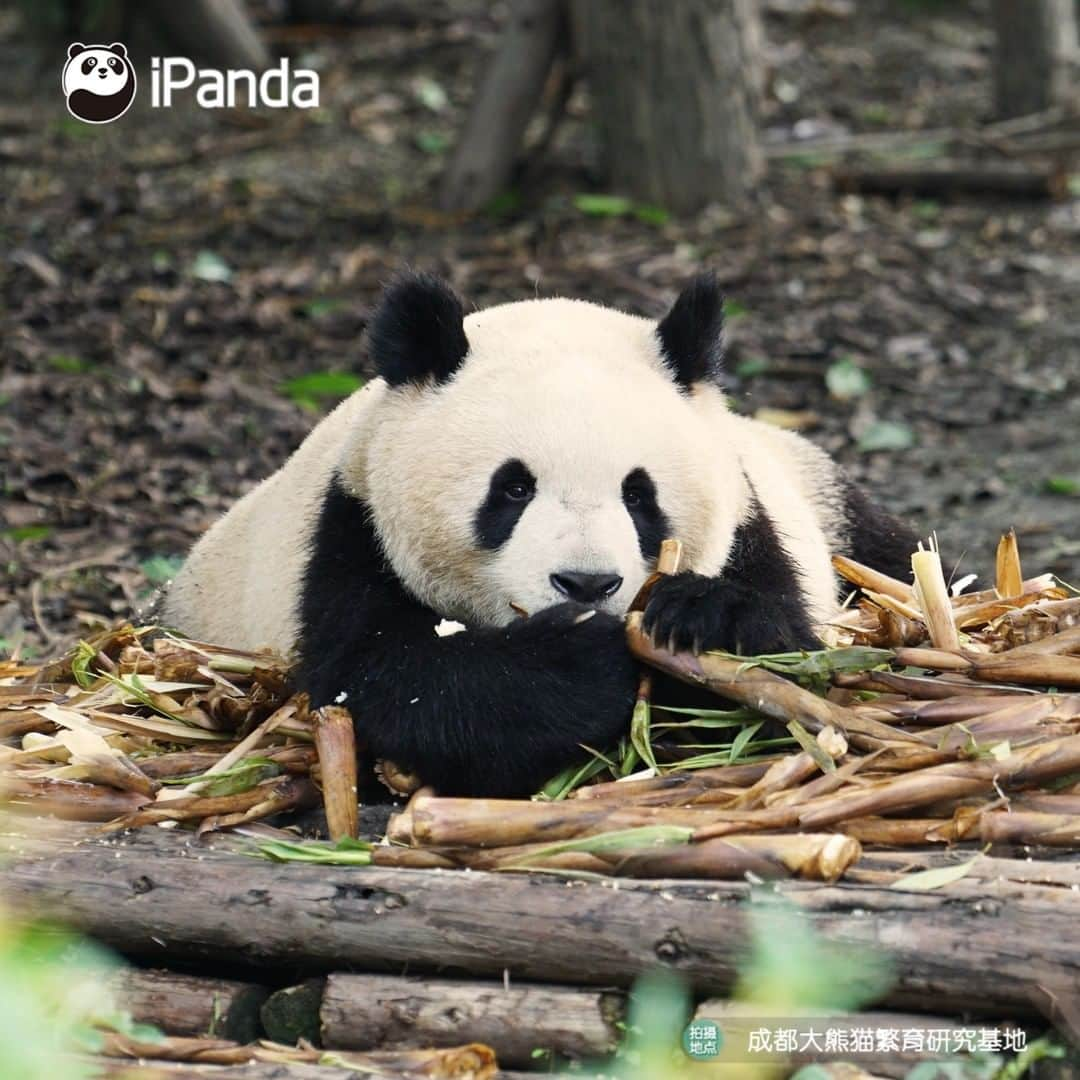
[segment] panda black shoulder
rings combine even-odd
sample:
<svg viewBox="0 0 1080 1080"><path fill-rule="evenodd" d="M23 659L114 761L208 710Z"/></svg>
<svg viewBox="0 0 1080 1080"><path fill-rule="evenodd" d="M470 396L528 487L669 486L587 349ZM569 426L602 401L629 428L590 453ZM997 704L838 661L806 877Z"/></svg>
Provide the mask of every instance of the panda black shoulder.
<svg viewBox="0 0 1080 1080"><path fill-rule="evenodd" d="M911 580L911 556L918 546L919 537L911 527L885 510L872 500L863 489L848 476L840 474L840 488L846 537L846 553L854 560L906 583Z"/></svg>
<svg viewBox="0 0 1080 1080"><path fill-rule="evenodd" d="M389 565L367 504L347 491L340 478L335 475L327 486L310 542L308 555L300 581L298 601L299 617L300 682L316 706L331 703L338 693L337 680L356 665L341 650L369 633L432 632L437 616L417 604Z"/></svg>

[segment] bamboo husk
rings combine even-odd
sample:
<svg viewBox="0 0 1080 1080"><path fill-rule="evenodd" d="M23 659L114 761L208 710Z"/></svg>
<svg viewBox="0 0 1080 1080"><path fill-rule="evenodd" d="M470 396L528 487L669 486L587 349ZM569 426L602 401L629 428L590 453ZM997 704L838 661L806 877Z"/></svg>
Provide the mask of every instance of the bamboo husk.
<svg viewBox="0 0 1080 1080"><path fill-rule="evenodd" d="M221 815L242 814L233 823L254 819L247 814L256 808L275 807L274 812L286 809L307 807L317 800L317 792L307 777L285 776L265 781L245 791L230 795L206 797L195 795L186 796L170 801L157 803L111 822L107 829L114 831L163 822L191 821Z"/></svg>
<svg viewBox="0 0 1080 1080"><path fill-rule="evenodd" d="M335 840L346 838L356 839L359 834L359 821L357 755L354 725L351 714L347 709L337 706L327 706L315 711L313 718L315 741L321 770L323 798L330 839Z"/></svg>
<svg viewBox="0 0 1080 1080"><path fill-rule="evenodd" d="M820 767L815 759L808 753L804 751L776 761L761 779L733 800L730 804L732 808L748 809L765 804L766 797L777 793L781 793L820 771Z"/></svg>
<svg viewBox="0 0 1080 1080"><path fill-rule="evenodd" d="M876 751L864 756L852 758L831 772L820 775L810 782L788 790L779 790L766 796L763 804L768 807L788 807L809 801L839 789L848 783L854 775L876 762L884 751Z"/></svg>
<svg viewBox="0 0 1080 1080"><path fill-rule="evenodd" d="M1008 615L1028 607L1034 607L1044 602L1062 600L1068 595L1062 590L1056 589L1038 593L1023 594L1002 599L993 599L977 604L953 608L956 625L961 629L972 630L989 625Z"/></svg>
<svg viewBox="0 0 1080 1080"><path fill-rule="evenodd" d="M1044 637L1080 624L1080 596L1041 602L1033 606L1008 612L997 620L994 628L1001 637L1003 646L1010 648L1030 643Z"/></svg>
<svg viewBox="0 0 1080 1080"><path fill-rule="evenodd" d="M1072 626L1042 635L1031 641L1014 646L1006 652L999 652L995 654L998 658L1013 660L1022 657L1041 655L1069 655L1080 652L1080 626Z"/></svg>
<svg viewBox="0 0 1080 1080"><path fill-rule="evenodd" d="M225 1039L174 1036L151 1042L140 1041L116 1032L102 1032L102 1054L107 1057L223 1065L242 1065L250 1062L299 1063L326 1064L327 1052L318 1049L289 1047L263 1040L252 1044L238 1044ZM455 1077L467 1077L476 1080L494 1080L497 1070L494 1052L489 1047L475 1043L463 1046L425 1050L375 1051L336 1051L331 1055L340 1061L340 1066L381 1077L399 1074L410 1077L423 1076L431 1080Z"/></svg>
<svg viewBox="0 0 1080 1080"><path fill-rule="evenodd" d="M760 780L774 763L786 759L779 757L747 764L714 767L682 772L672 772L649 778L603 782L580 788L570 794L570 798L586 800L611 798L646 806L642 800L651 796L669 797L675 802L690 802L693 796L717 787L738 787L748 786Z"/></svg>
<svg viewBox="0 0 1080 1080"><path fill-rule="evenodd" d="M1020 595L1023 589L1023 580L1016 534L1014 529L1010 529L1008 533L1004 534L999 542L996 555L996 589L1001 597L1012 597Z"/></svg>
<svg viewBox="0 0 1080 1080"><path fill-rule="evenodd" d="M148 801L146 797L133 792L122 792L109 787L89 783L40 777L32 778L7 774L0 778L0 794L5 800L6 807L15 813L48 815L68 821L97 822L109 822L123 815L131 815Z"/></svg>
<svg viewBox="0 0 1080 1080"><path fill-rule="evenodd" d="M842 555L832 555L832 566L839 575L849 582L864 590L868 589L908 604L914 599L914 590L912 586L882 573Z"/></svg>

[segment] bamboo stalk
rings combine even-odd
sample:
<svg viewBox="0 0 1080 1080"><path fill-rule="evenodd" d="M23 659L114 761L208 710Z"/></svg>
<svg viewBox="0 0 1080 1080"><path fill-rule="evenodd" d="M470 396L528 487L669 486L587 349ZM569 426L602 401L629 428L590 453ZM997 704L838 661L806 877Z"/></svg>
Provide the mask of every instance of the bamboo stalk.
<svg viewBox="0 0 1080 1080"><path fill-rule="evenodd" d="M999 791L1016 790L1035 785L1080 770L1080 735L1070 735L1018 751L1000 760L984 760L940 765L873 784L859 790L838 793L805 805L798 816L800 828L818 829L856 818L897 812L931 804L940 800L962 798Z"/></svg>
<svg viewBox="0 0 1080 1080"><path fill-rule="evenodd" d="M636 852L620 860L615 868L620 875L636 877L681 877L715 879L739 879L750 873L765 878L794 876L819 881L835 881L858 860L862 847L854 838L833 833L821 834L802 834L754 835L739 834L696 842L689 845Z"/></svg>
<svg viewBox="0 0 1080 1080"><path fill-rule="evenodd" d="M681 542L676 539L669 538L662 541L654 570L648 576L629 605L627 612L643 612L650 595L656 585L664 576L677 573L682 560L683 548Z"/></svg>
<svg viewBox="0 0 1080 1080"><path fill-rule="evenodd" d="M345 837L355 839L359 836L359 819L357 757L355 731L351 714L347 709L337 706L327 706L317 710L313 715L315 742L321 769L323 797L330 839L337 841Z"/></svg>
<svg viewBox="0 0 1080 1080"><path fill-rule="evenodd" d="M995 844L1005 843L1059 847L1075 847L1080 845L1080 815L1019 810L1007 810L982 814L979 823L979 836L982 843Z"/></svg>
<svg viewBox="0 0 1080 1080"><path fill-rule="evenodd" d="M966 838L971 830L971 823L966 826L955 819L923 818L889 818L869 816L843 822L838 827L841 832L864 843L890 847L916 847L928 844L951 844Z"/></svg>
<svg viewBox="0 0 1080 1080"><path fill-rule="evenodd" d="M939 554L935 546L925 551L920 543L920 550L913 554L911 560L915 581L916 598L925 618L932 643L937 649L956 650L960 645L959 636L954 618L953 610L942 568Z"/></svg>
<svg viewBox="0 0 1080 1080"><path fill-rule="evenodd" d="M688 652L672 653L654 644L642 628L640 613L630 613L627 622L627 639L631 652L640 659L687 683L706 687L728 699L748 706L770 717L788 723L794 718L815 734L830 725L838 729L855 745L865 749L876 749L888 742L922 743L920 737L865 717L804 690L795 684L753 664L711 653L698 656Z"/></svg>
<svg viewBox="0 0 1080 1080"><path fill-rule="evenodd" d="M423 794L410 800L407 811L392 817L386 834L391 842L442 847L470 847L499 848L539 842L546 843L652 825L677 825L699 829L711 824L718 832L780 827L795 820L794 812L721 810L708 807L626 807L608 804L608 800L547 802L437 797Z"/></svg>

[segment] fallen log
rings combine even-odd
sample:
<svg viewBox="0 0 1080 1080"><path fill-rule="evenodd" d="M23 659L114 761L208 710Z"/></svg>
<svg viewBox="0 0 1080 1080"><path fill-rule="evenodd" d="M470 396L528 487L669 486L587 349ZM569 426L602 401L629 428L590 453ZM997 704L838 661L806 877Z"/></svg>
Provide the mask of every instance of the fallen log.
<svg viewBox="0 0 1080 1080"><path fill-rule="evenodd" d="M501 1065L535 1066L537 1049L548 1050L553 1055L578 1059L608 1055L620 1040L619 1024L625 1019L625 997L619 993L560 986L490 982L369 975L330 974L318 1013L324 1049L360 1050L451 1046L477 1042L491 1046Z"/></svg>
<svg viewBox="0 0 1080 1080"><path fill-rule="evenodd" d="M243 1043L254 1040L260 1033L259 1010L269 991L260 985L239 981L182 974L164 970L127 968L119 970L109 981L118 1004L138 1022L152 1024L167 1034L179 1036L200 1036L209 1035Z"/></svg>
<svg viewBox="0 0 1080 1080"><path fill-rule="evenodd" d="M660 966L679 973L700 990L721 993L730 988L749 933L744 903L751 893L749 884L690 881L569 881L549 877L264 863L197 843L172 831L144 830L123 844L88 841L73 849L10 862L0 869L0 888L11 905L38 916L49 913L130 955L219 961L226 952L237 965L326 972L348 966L362 970L454 973L603 986L628 987L641 972ZM881 948L891 952L898 977L886 1000L895 1007L934 1005L937 1010L1053 1011L1054 1000L1073 1001L1080 992L1080 944L1074 932L1080 913L1080 894L1058 888L993 879L960 880L930 893L874 885L838 886L783 881L773 887L804 912L815 932L862 949Z"/></svg>
<svg viewBox="0 0 1080 1080"><path fill-rule="evenodd" d="M1064 197L1067 191L1067 173L1059 168L1040 168L1023 164L1003 163L991 165L987 163L943 162L910 167L873 167L837 169L833 174L833 183L836 190L847 194L869 194L890 196L909 195L932 198L968 195L991 195L1004 198L1029 199L1055 199Z"/></svg>
<svg viewBox="0 0 1080 1080"><path fill-rule="evenodd" d="M374 1071L368 1066L352 1068L346 1066L302 1063L266 1062L227 1066L181 1063L153 1060L128 1061L95 1057L81 1059L80 1064L93 1066L93 1076L109 1080L412 1080L421 1075L429 1074ZM534 1080L538 1074L500 1071L493 1074L493 1080ZM461 1073L455 1080L478 1080L480 1073ZM551 1080L561 1080L558 1074L544 1074Z"/></svg>

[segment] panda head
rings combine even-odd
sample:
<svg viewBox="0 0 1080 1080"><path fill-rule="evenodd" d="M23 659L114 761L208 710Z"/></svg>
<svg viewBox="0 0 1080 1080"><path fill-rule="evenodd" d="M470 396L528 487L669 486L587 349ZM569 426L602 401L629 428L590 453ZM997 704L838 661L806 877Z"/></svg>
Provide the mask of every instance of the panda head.
<svg viewBox="0 0 1080 1080"><path fill-rule="evenodd" d="M67 61L63 70L62 83L69 110L75 117L90 123L105 123L116 119L129 109L135 93L136 76L124 45L118 42L107 45L86 45L76 42L69 47Z"/></svg>
<svg viewBox="0 0 1080 1080"><path fill-rule="evenodd" d="M407 588L440 614L480 625L498 625L569 599L623 613L652 568L662 539L673 535L682 540L689 568L703 568L729 543L740 507L741 469L719 446L715 417L726 409L719 385L724 300L709 274L694 280L660 323L580 301L551 299L506 304L464 316L461 303L446 284L424 275L403 278L389 288L370 326L370 352L383 382L370 417L345 451L340 470L346 487L369 506L386 557Z"/></svg>

